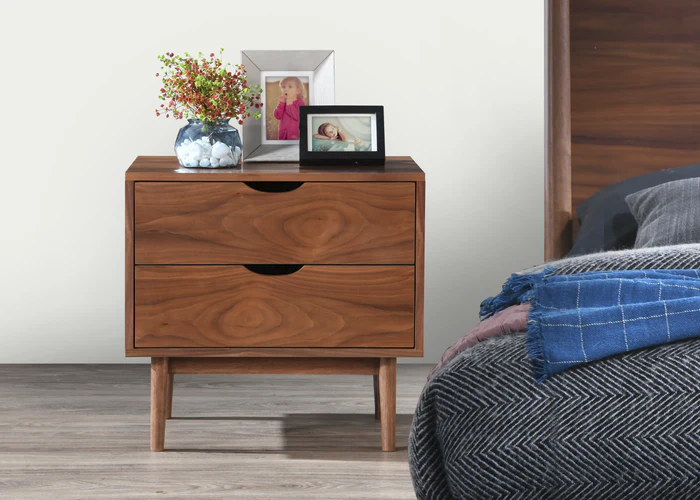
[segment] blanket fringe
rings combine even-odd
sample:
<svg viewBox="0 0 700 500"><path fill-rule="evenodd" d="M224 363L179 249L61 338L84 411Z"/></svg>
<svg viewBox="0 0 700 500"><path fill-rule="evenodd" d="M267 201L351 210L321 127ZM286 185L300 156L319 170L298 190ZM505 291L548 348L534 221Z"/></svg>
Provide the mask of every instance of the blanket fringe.
<svg viewBox="0 0 700 500"><path fill-rule="evenodd" d="M497 296L487 298L481 303L480 310L480 320L486 319L492 316L496 313L508 307L518 304L521 296L527 291L533 288L536 283L544 276L544 271L536 274L512 274L504 284L502 290Z"/></svg>
<svg viewBox="0 0 700 500"><path fill-rule="evenodd" d="M524 302L528 302L532 305L528 316L527 337L527 348L533 371L538 384L544 381L548 376L545 364L541 327L542 315L537 302L537 285L545 280L551 273L553 268L547 265L541 272L530 274L512 274L504 284L502 291L497 296L488 298L481 303L480 314L480 319L484 320L506 308Z"/></svg>
<svg viewBox="0 0 700 500"><path fill-rule="evenodd" d="M538 384L542 383L548 376L546 372L543 345L541 330L541 326L542 316L540 311L535 308L534 303L530 311L528 319L527 336L526 343L529 357L531 361L531 366Z"/></svg>

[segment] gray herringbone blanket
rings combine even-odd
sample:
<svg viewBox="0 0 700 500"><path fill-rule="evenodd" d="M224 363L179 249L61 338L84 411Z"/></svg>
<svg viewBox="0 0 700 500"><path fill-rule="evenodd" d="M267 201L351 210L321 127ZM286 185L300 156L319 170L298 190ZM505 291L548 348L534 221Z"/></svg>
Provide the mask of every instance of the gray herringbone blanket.
<svg viewBox="0 0 700 500"><path fill-rule="evenodd" d="M523 333L489 339L465 350L441 369L424 389L416 411L409 442L409 461L416 495L425 500L497 498L576 499L700 498L700 340L689 340L631 352L577 367L538 385L533 379ZM556 274L623 269L700 268L700 244L633 251L616 252L563 260L554 264Z"/></svg>
<svg viewBox="0 0 700 500"><path fill-rule="evenodd" d="M423 392L415 415L409 443L409 461L416 494L421 499L607 499L700 498L700 340L691 340L636 351L569 370L539 385L533 379L525 344L525 333L489 339L463 352L435 376Z"/></svg>

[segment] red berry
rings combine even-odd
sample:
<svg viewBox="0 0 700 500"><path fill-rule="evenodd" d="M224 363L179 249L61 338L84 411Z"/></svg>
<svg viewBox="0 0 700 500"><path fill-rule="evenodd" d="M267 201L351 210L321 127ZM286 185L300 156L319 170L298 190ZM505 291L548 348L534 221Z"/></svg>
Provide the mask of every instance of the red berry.
<svg viewBox="0 0 700 500"><path fill-rule="evenodd" d="M211 53L210 56L211 57L213 58L215 55L214 53Z"/></svg>
<svg viewBox="0 0 700 500"><path fill-rule="evenodd" d="M156 73L155 76L158 77L159 75L159 73Z"/></svg>
<svg viewBox="0 0 700 500"><path fill-rule="evenodd" d="M241 126L243 124L243 120L239 120L238 122Z"/></svg>

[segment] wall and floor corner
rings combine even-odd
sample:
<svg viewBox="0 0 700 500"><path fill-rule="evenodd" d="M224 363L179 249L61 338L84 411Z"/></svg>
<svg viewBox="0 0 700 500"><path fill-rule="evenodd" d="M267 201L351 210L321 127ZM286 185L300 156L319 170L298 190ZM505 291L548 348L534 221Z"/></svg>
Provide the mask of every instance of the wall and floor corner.
<svg viewBox="0 0 700 500"><path fill-rule="evenodd" d="M155 55L168 51L213 51L224 46L226 59L238 63L241 49L334 49L336 53L336 103L385 105L387 155L411 155L427 174L425 314L425 361L436 362L444 350L477 322L478 305L483 298L498 291L506 274L543 260L544 78L544 10L543 1L465 2L440 1L413 7L399 0L379 2L359 1L331 16L315 2L304 0L291 3L272 0L253 6L252 18L235 2L209 2L206 9L193 15L190 2L123 2L118 5L80 1L27 3L11 0L3 4L0 31L5 61L0 93L5 98L0 130L4 155L0 199L4 227L0 239L0 363L124 363L124 171L137 155L170 155L180 121L156 118L159 65Z"/></svg>

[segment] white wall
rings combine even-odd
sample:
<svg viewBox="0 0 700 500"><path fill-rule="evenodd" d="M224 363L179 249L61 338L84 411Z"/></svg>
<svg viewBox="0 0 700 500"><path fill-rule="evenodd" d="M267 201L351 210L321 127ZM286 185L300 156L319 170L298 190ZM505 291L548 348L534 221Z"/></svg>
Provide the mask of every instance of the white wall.
<svg viewBox="0 0 700 500"><path fill-rule="evenodd" d="M338 104L384 104L385 110L387 155L411 155L427 173L425 362L436 362L444 350L478 321L479 301L496 292L510 272L541 261L543 249L544 78L544 9L542 0L479 0L414 2L377 0L334 3L307 0L251 2L228 1L108 2L65 0L32 2L4 0L0 20L0 40L3 51L0 91L3 107L0 119L1 158L0 203L3 224L0 239L0 363L124 363L124 172L137 155L169 155L181 121L154 117L159 86L157 54L169 51L212 52L223 46L230 62L239 63L241 49L334 49L336 53L336 99Z"/></svg>

